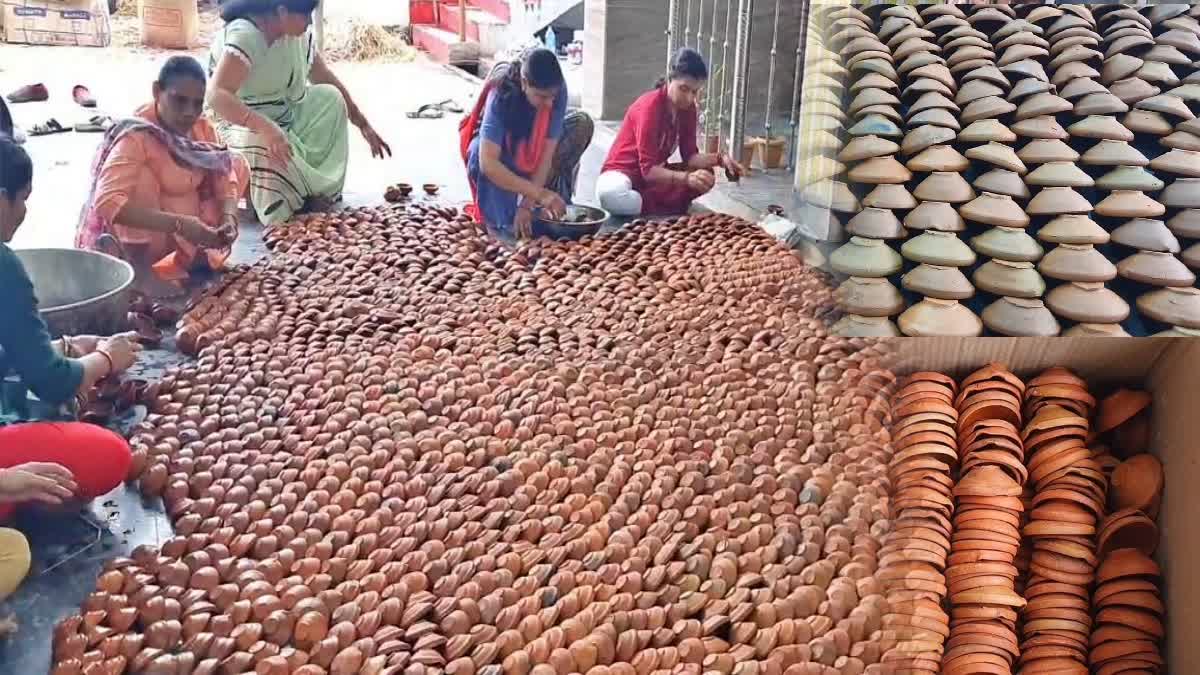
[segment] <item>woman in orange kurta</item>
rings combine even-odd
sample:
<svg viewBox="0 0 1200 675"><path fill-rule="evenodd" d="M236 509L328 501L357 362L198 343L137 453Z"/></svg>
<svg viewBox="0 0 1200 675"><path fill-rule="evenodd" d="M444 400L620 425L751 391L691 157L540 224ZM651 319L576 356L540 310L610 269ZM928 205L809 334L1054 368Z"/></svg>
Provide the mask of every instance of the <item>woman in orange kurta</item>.
<svg viewBox="0 0 1200 675"><path fill-rule="evenodd" d="M106 135L93 166L93 186L77 236L77 247L110 251L139 266L152 266L160 277L175 281L200 268L220 269L238 232L237 205L249 181L249 167L242 157L222 147L214 127L202 116L207 81L202 66L190 57L173 57L166 62L153 88L154 101L138 110L133 119L118 121Z"/></svg>

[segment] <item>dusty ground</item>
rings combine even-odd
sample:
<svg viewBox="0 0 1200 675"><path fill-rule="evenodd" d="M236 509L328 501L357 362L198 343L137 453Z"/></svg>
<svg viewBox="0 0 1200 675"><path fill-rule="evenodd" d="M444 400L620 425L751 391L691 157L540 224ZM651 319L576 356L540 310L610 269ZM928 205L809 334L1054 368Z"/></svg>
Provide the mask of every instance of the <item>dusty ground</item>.
<svg viewBox="0 0 1200 675"><path fill-rule="evenodd" d="M443 199L466 202L470 194L458 151L458 115L449 115L441 120L408 120L404 113L426 103L453 99L466 108L474 99L478 87L467 78L417 55L409 62L338 62L334 66L374 125L391 145L395 156L386 162L371 159L367 144L351 129L351 163L346 195L349 204L377 201L387 185L398 182L442 184ZM77 107L70 98L74 84L87 84L100 103L99 112L115 116L124 116L151 99L151 84L163 60L173 53L139 46L136 19L119 14L113 18L114 46L107 48L34 47L0 44L0 94L5 94L27 83L44 82L52 92L50 102L10 106L18 125L26 128L53 117L66 126L82 121L97 113ZM90 165L100 136L69 133L28 139L26 146L35 161L35 187L29 218L14 242L17 247L70 247L73 243L74 229L89 188ZM205 35L210 35L218 23L210 11L203 20Z"/></svg>

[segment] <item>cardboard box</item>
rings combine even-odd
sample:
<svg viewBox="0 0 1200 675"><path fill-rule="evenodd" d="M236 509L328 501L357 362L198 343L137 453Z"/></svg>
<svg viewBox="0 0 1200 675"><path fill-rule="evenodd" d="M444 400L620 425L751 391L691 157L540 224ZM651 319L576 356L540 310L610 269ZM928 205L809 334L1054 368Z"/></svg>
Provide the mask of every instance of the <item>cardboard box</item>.
<svg viewBox="0 0 1200 675"><path fill-rule="evenodd" d="M111 32L106 0L0 0L0 25L6 42L15 44L106 47L111 43Z"/></svg>
<svg viewBox="0 0 1200 675"><path fill-rule="evenodd" d="M1118 385L1138 385L1153 394L1153 429L1152 452L1163 462L1165 473L1164 497L1158 523L1162 538L1156 556L1164 574L1163 600L1167 608L1166 668L1162 672L1200 674L1200 640L1195 640L1194 612L1200 609L1200 576L1195 574L1200 562L1200 453L1200 340L1181 338L974 338L913 338L894 341L897 349L897 374L934 369L960 378L991 362L1003 363L1023 377L1031 377L1051 366L1066 366L1088 381L1094 395L1105 395Z"/></svg>

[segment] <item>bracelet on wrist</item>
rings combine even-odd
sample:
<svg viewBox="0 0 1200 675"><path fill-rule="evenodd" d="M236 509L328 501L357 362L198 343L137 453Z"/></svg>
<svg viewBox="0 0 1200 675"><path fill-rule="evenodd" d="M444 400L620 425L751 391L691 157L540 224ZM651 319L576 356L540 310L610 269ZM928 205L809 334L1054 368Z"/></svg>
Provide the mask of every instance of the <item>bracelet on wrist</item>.
<svg viewBox="0 0 1200 675"><path fill-rule="evenodd" d="M108 369L104 377L107 377L115 374L115 365L113 359L105 350L98 348L94 353L101 355L106 361L108 365Z"/></svg>

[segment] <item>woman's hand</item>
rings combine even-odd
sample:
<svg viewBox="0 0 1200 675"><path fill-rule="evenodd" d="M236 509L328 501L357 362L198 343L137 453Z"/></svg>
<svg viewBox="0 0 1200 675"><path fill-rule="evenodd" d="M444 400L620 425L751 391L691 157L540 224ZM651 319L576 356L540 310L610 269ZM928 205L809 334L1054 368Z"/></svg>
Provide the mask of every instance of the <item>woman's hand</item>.
<svg viewBox="0 0 1200 675"><path fill-rule="evenodd" d="M739 177L746 176L748 172L744 166L735 160L731 155L725 154L720 156L720 164L729 174L738 176Z"/></svg>
<svg viewBox="0 0 1200 675"><path fill-rule="evenodd" d="M514 221L515 233L519 241L527 241L533 238L532 229L533 216L530 208L525 206L518 207Z"/></svg>
<svg viewBox="0 0 1200 675"><path fill-rule="evenodd" d="M539 194L536 200L537 205L544 209L551 218L558 219L563 217L566 212L566 203L558 193L548 189L543 189Z"/></svg>
<svg viewBox="0 0 1200 675"><path fill-rule="evenodd" d="M122 335L117 335L101 341L97 351L108 356L112 364L112 372L108 373L108 376L119 374L131 368L137 360L137 355L141 350L141 346Z"/></svg>
<svg viewBox="0 0 1200 675"><path fill-rule="evenodd" d="M228 244L219 230L209 226L199 218L188 216L178 218L179 236L201 248L222 248Z"/></svg>
<svg viewBox="0 0 1200 675"><path fill-rule="evenodd" d="M371 148L372 156L378 159L390 158L393 155L390 147L375 130L371 124L362 118L361 124L357 125L363 137Z"/></svg>
<svg viewBox="0 0 1200 675"><path fill-rule="evenodd" d="M687 186L695 192L704 193L711 191L715 184L715 176L710 170L697 170L689 173L686 180Z"/></svg>
<svg viewBox="0 0 1200 675"><path fill-rule="evenodd" d="M40 502L46 504L57 505L77 495L78 487L71 472L61 465L49 463L28 463L0 470L0 502Z"/></svg>
<svg viewBox="0 0 1200 675"><path fill-rule="evenodd" d="M272 157L281 163L285 164L291 161L293 153L290 141L285 131L272 121L268 120L259 132L262 136L268 151Z"/></svg>
<svg viewBox="0 0 1200 675"><path fill-rule="evenodd" d="M93 353L97 348L102 339L98 336L88 335L82 335L78 336L73 336L70 340L70 344L73 352L72 356L81 357Z"/></svg>

